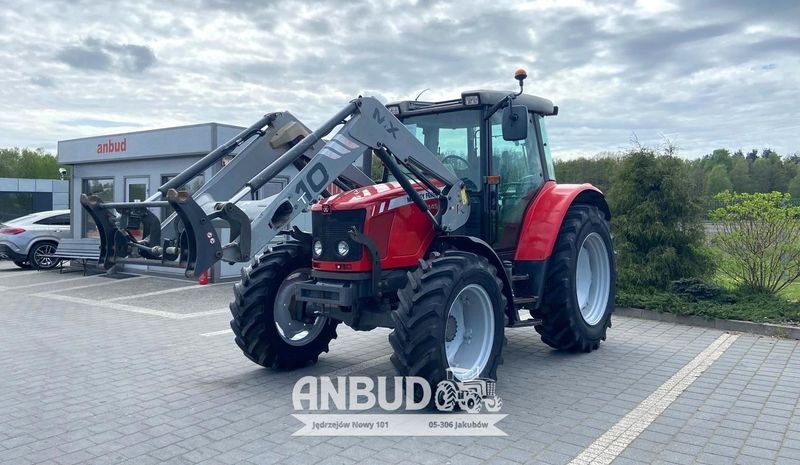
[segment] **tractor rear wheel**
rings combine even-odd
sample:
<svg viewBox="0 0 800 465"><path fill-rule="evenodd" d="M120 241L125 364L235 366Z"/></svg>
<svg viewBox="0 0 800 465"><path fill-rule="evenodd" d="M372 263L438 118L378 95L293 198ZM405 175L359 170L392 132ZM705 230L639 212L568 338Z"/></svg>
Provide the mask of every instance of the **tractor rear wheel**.
<svg viewBox="0 0 800 465"><path fill-rule="evenodd" d="M294 300L294 284L308 280L311 256L307 246L298 242L291 242L276 247L255 259L253 263L242 270L242 278L234 287L235 300L229 305L233 318L230 323L235 336L235 342L249 359L262 366L286 369L294 368L317 362L319 354L329 351L329 342L337 337L336 328L338 321L322 316L297 320L294 306L303 305Z"/></svg>
<svg viewBox="0 0 800 465"><path fill-rule="evenodd" d="M455 379L464 381L478 377L496 378L496 370L502 362L501 351L504 344L504 311L506 302L496 270L483 256L461 251L449 251L438 257L423 261L415 271L408 273L408 284L398 292L399 307L391 314L395 327L388 337L394 351L391 360L402 376L419 376L428 380L433 393L440 381L447 379L447 370L451 371Z"/></svg>
<svg viewBox="0 0 800 465"><path fill-rule="evenodd" d="M610 320L614 305L616 271L609 222L596 206L586 205L574 205L569 208L563 222L552 254L547 265L544 296L538 313L542 316L543 324L535 327L543 342L557 349L576 352L590 352L598 348L601 340L606 340L606 329L612 325Z"/></svg>

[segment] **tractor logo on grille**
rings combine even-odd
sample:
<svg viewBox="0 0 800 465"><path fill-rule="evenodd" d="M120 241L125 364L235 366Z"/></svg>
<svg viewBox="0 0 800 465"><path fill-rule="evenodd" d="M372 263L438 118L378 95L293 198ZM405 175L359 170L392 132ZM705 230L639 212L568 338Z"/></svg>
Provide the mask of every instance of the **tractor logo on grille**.
<svg viewBox="0 0 800 465"><path fill-rule="evenodd" d="M447 379L438 383L435 395L435 405L439 411L452 411L457 407L468 413L480 413L483 408L492 413L500 411L502 404L502 399L496 395L496 381L489 378L477 378L466 381L458 381L453 375L452 369L447 368Z"/></svg>

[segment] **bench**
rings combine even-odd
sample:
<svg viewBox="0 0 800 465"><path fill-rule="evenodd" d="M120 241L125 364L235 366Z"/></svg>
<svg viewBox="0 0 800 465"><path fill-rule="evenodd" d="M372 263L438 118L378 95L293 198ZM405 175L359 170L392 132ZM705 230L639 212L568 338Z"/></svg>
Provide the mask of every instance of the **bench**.
<svg viewBox="0 0 800 465"><path fill-rule="evenodd" d="M55 252L52 256L55 258L61 259L60 272L63 272L63 264L67 259L71 262L76 261L80 262L83 266L84 275L86 275L88 262L97 262L100 255L100 240L93 238L82 238L80 239L61 239Z"/></svg>

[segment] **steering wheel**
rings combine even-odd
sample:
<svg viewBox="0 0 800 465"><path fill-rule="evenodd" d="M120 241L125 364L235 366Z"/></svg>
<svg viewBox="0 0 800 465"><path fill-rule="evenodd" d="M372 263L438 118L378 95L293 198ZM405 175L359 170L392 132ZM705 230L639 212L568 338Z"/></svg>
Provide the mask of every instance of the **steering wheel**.
<svg viewBox="0 0 800 465"><path fill-rule="evenodd" d="M454 155L447 155L442 158L442 164L449 164L455 169L464 171L469 169L469 165L468 161L461 157ZM454 163L448 162L452 159L457 161ZM460 164L464 167L459 167L458 164Z"/></svg>

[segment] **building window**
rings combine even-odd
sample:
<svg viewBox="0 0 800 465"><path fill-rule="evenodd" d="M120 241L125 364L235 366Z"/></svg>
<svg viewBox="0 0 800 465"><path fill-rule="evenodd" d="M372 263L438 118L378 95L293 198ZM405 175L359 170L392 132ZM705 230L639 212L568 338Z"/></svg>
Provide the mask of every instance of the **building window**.
<svg viewBox="0 0 800 465"><path fill-rule="evenodd" d="M24 216L33 212L33 197L31 193L9 192L2 192L0 195L0 221L5 221Z"/></svg>
<svg viewBox="0 0 800 465"><path fill-rule="evenodd" d="M102 178L100 179L84 179L82 182L82 193L89 195L96 195L104 202L114 202L114 178ZM97 227L90 215L83 213L82 237L99 237Z"/></svg>
<svg viewBox="0 0 800 465"><path fill-rule="evenodd" d="M52 192L0 192L0 222L18 218L36 212L52 210Z"/></svg>

